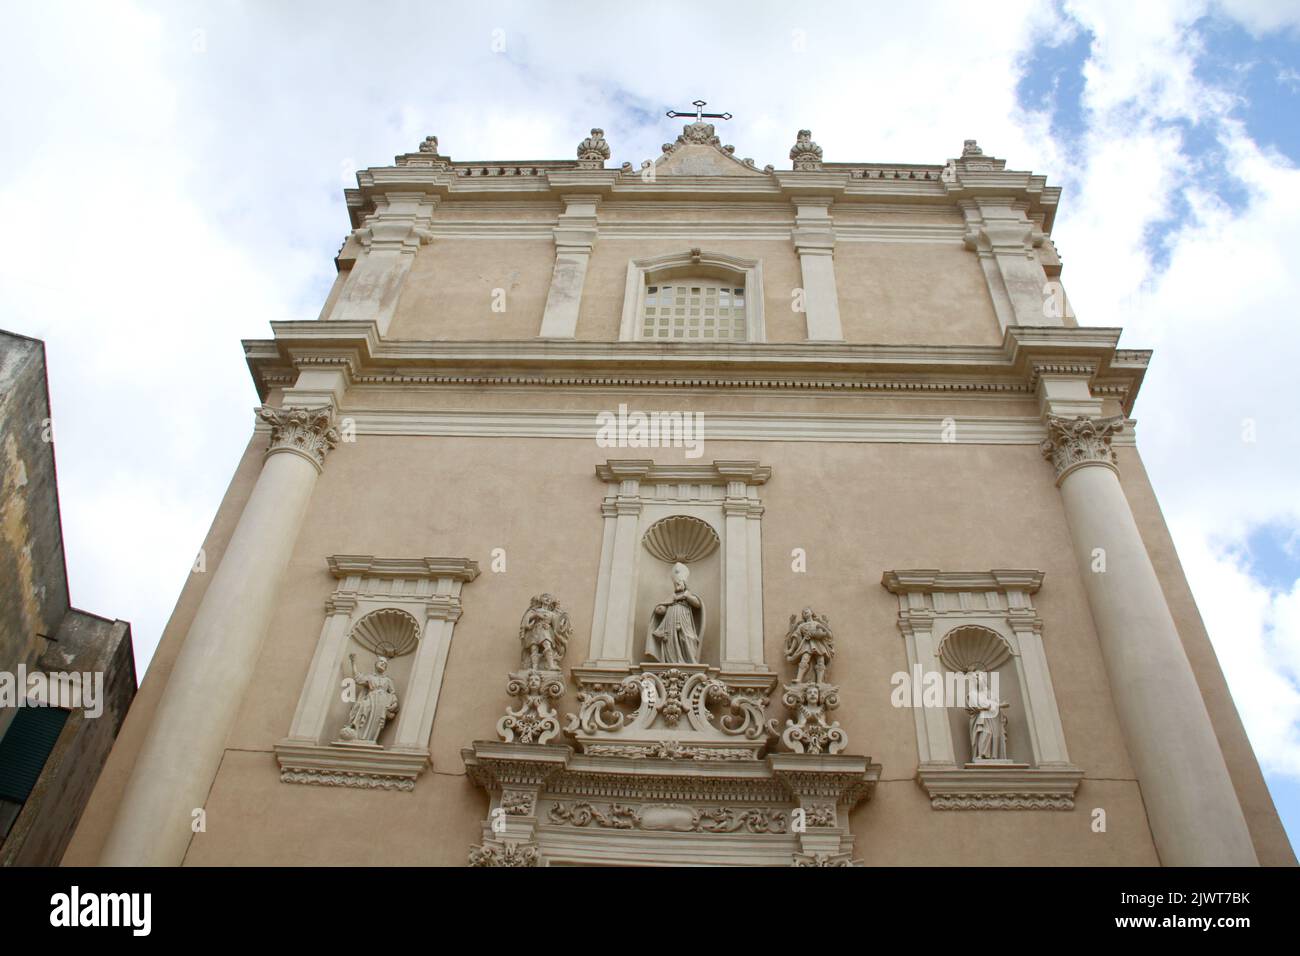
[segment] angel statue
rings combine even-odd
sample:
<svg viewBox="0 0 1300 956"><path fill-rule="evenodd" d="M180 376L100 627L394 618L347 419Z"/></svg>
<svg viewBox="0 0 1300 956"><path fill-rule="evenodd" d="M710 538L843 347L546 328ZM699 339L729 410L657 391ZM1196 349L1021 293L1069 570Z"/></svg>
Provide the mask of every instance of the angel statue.
<svg viewBox="0 0 1300 956"><path fill-rule="evenodd" d="M786 638L785 649L787 661L797 662L796 685L803 682L811 664L817 683L825 683L827 663L834 657L834 638L826 616L816 614L810 607L805 607L800 614L792 615Z"/></svg>
<svg viewBox="0 0 1300 956"><path fill-rule="evenodd" d="M394 717L398 710L398 698L394 681L386 675L389 660L381 655L375 660L375 673L361 674L357 671L354 654L349 654L353 682L357 696L352 705L347 722L338 733L341 741L378 745L378 739L386 723Z"/></svg>
<svg viewBox="0 0 1300 956"><path fill-rule="evenodd" d="M705 620L705 608L701 598L687 588L689 569L684 563L676 562L672 568L673 594L671 599L654 607L646 638L645 653L648 659L664 663L680 663L695 664L700 662L702 638Z"/></svg>
<svg viewBox="0 0 1300 956"><path fill-rule="evenodd" d="M558 671L572 633L569 615L559 607L558 600L548 593L533 597L520 623L520 638L522 649L522 666L534 670Z"/></svg>

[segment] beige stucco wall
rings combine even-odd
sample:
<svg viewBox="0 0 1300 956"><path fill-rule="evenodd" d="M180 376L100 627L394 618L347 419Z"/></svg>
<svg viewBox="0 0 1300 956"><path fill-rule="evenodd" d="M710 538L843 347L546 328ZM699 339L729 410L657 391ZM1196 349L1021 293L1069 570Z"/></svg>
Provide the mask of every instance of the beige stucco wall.
<svg viewBox="0 0 1300 956"><path fill-rule="evenodd" d="M845 341L887 344L999 344L1002 335L979 259L961 244L848 242L838 243L835 250L836 276Z"/></svg>
<svg viewBox="0 0 1300 956"><path fill-rule="evenodd" d="M854 815L854 827L869 862L978 863L992 854L1005 862L1052 863L1075 851L1092 862L1155 863L1136 785L1115 718L1085 598L1072 563L1064 517L1047 468L1033 447L710 441L705 458L756 458L774 470L763 492L766 656L771 667L785 670L779 651L787 614L810 601L832 617L841 639L835 678L845 692L839 715L856 752L866 752L885 766L879 804ZM194 837L187 863L355 862L359 826L393 832L392 862L461 864L487 806L485 796L465 783L459 750L476 738L489 738L506 702L503 676L517 661L517 623L530 595L551 588L574 613L578 632L567 663L584 659L593 609L604 490L593 469L612 454L585 440L363 437L334 451L317 486L258 666L208 803L208 831ZM1029 566L1047 572L1037 601L1071 757L1088 772L1074 813L991 814L974 829L975 815L935 813L912 780L917 760L912 715L889 705L889 675L907 667L894 599L878 583L883 569L909 567L956 569ZM413 794L357 792L281 784L271 746L286 733L323 621L323 602L335 586L324 560L330 553L467 556L486 569L463 593L465 615L457 625L432 740L433 766ZM202 579L197 575L188 586L67 861L93 861L113 801L176 647L176 639L202 593ZM208 543L209 562L215 561L257 465L255 453L242 464ZM1088 810L1104 804L1112 825L1107 836L1090 833ZM439 835L406 839L402 822L432 821ZM491 548L507 548L507 573L489 571ZM807 574L790 571L790 550L808 551ZM657 461L685 460L677 449L649 452Z"/></svg>
<svg viewBox="0 0 1300 956"><path fill-rule="evenodd" d="M998 344L1001 332L978 258L955 240L918 242L840 241L834 251L836 279L845 341L883 344ZM405 281L388 335L400 339L499 340L535 338L539 333L555 259L555 245L549 236L494 238L487 234L478 238L440 238L419 249ZM629 260L679 252L692 248L762 261L766 330L768 342L798 342L807 338L806 317L792 309L794 291L804 285L799 259L789 239L760 240L692 235L688 228L680 238L624 238L614 234L599 235L590 257L575 337L584 341L618 340ZM507 232L514 223L526 232L559 211L549 206L447 202L436 210L433 222L490 225ZM643 224L649 229L698 219L702 214L689 206L619 203L599 208L599 221L610 225ZM886 224L890 226L953 226L961 222L955 210L889 212L841 204L834 209L834 218L847 224ZM793 225L793 208L787 203L746 203L733 208L718 205L705 213L713 229L732 222L748 226L763 224L778 232ZM505 290L505 312L492 311L494 289Z"/></svg>
<svg viewBox="0 0 1300 956"><path fill-rule="evenodd" d="M477 239L460 242L437 242L420 248L402 289L388 336L400 339L487 340L529 339L538 335L555 257L553 242L548 239ZM493 311L494 289L504 290L504 311Z"/></svg>

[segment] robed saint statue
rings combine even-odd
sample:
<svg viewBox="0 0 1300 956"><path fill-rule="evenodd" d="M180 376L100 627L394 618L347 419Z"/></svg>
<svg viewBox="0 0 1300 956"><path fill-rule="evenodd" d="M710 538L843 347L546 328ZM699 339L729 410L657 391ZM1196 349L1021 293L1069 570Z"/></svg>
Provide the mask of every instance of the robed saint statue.
<svg viewBox="0 0 1300 956"><path fill-rule="evenodd" d="M700 597L688 589L689 568L679 561L672 568L673 595L670 600L654 607L646 637L645 655L648 659L662 663L676 663L695 664L701 660L701 645L705 619L705 607Z"/></svg>

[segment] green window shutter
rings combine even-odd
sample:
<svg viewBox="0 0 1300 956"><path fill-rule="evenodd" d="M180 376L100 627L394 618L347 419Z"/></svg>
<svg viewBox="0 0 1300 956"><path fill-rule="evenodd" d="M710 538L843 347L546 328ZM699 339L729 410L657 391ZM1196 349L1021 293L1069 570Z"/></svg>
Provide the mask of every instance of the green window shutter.
<svg viewBox="0 0 1300 956"><path fill-rule="evenodd" d="M0 744L0 797L20 804L26 801L37 781L68 717L68 711L52 707L22 707L17 710Z"/></svg>

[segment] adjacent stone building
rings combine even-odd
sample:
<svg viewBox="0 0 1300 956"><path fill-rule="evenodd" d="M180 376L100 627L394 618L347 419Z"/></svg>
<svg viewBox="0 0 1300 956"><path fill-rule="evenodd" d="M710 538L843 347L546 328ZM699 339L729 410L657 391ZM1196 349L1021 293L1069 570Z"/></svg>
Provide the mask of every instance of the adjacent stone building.
<svg viewBox="0 0 1300 956"><path fill-rule="evenodd" d="M1133 410L1151 353L1119 347L1120 329L1077 325L1058 281L1062 265L1050 236L1060 191L967 143L958 156L936 166L828 161L808 130L798 132L785 170L741 158L697 115L655 161L613 168L603 131L594 128L571 160L455 162L432 137L391 165L359 172L336 281L317 320L273 323L273 337L244 344L263 407L204 547L207 568L188 582L65 862L119 864L1083 864L1292 864L1294 858L1205 632L1135 446Z"/></svg>
<svg viewBox="0 0 1300 956"><path fill-rule="evenodd" d="M60 520L44 346L39 340L0 331L0 586L0 865L57 865L90 795L136 690L130 626L71 607Z"/></svg>

